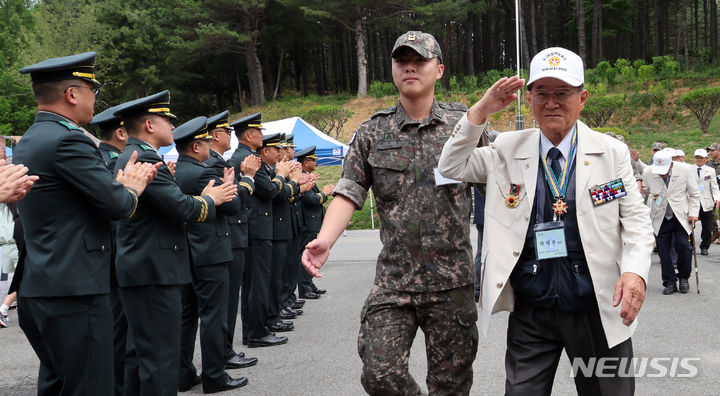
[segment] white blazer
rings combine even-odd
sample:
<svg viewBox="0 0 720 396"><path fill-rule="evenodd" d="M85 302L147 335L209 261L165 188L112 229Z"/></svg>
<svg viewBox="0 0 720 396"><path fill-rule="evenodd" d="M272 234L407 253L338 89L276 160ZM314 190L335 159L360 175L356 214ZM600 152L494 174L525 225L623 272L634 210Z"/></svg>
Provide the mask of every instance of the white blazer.
<svg viewBox="0 0 720 396"><path fill-rule="evenodd" d="M648 205L651 210L651 215L654 234L657 235L662 224L668 204L688 235L691 233L691 227L688 221L689 216L697 217L700 205L699 200L700 194L698 189L696 167L685 163L673 162L670 179L667 187L660 176L652 173L652 167L647 167L643 174L643 191L648 194Z"/></svg>
<svg viewBox="0 0 720 396"><path fill-rule="evenodd" d="M578 145L575 168L578 227L593 283L601 319L608 345L612 347L631 337L637 325L637 320L630 326L623 326L619 307L611 307L615 284L622 273L631 272L641 276L647 282L654 239L648 209L643 203L632 172L629 150L625 144L613 138L591 130L578 120ZM485 226L482 251L482 285L479 314L481 331L486 335L492 313L514 309L514 294L509 279L523 248L531 214L538 172L540 130L535 128L500 134L490 146L476 148L484 127L472 125L465 115L459 122L444 147L439 162L439 171L446 177L470 182L487 183L485 214ZM619 178L623 181L628 196L597 206L593 205L589 191L592 186L609 182ZM515 209L504 204L511 183L520 185L519 204Z"/></svg>
<svg viewBox="0 0 720 396"><path fill-rule="evenodd" d="M700 204L703 211L709 211L714 209L715 201L720 201L720 188L719 190L715 169L706 165L701 166L700 176L698 179L698 186L700 190ZM693 168L696 176L697 176L697 166L693 164Z"/></svg>

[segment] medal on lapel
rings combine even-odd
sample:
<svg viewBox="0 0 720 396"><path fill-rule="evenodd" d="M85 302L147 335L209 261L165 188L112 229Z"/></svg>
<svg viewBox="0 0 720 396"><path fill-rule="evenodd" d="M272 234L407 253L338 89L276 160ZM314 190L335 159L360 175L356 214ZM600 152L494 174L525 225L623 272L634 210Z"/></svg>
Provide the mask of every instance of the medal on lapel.
<svg viewBox="0 0 720 396"><path fill-rule="evenodd" d="M520 185L510 183L510 189L509 193L505 198L505 203L507 207L512 209L518 207L519 203L519 197Z"/></svg>

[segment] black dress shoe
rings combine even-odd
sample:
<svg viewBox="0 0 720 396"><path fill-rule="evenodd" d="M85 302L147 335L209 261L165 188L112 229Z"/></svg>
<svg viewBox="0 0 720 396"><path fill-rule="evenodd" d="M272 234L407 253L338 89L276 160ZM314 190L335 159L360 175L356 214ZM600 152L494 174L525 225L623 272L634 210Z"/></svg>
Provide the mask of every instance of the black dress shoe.
<svg viewBox="0 0 720 396"><path fill-rule="evenodd" d="M201 382L201 377L197 375L195 375L191 380L187 381L180 381L178 387L178 391L181 392L185 392L191 390L194 386L199 385L202 381Z"/></svg>
<svg viewBox="0 0 720 396"><path fill-rule="evenodd" d="M252 348L259 347L263 347L281 345L287 343L288 338L284 336L276 336L272 334L266 336L259 339L248 339L248 347Z"/></svg>
<svg viewBox="0 0 720 396"><path fill-rule="evenodd" d="M320 289L316 288L312 291L316 294L317 294L321 295L326 293L326 290L324 289Z"/></svg>
<svg viewBox="0 0 720 396"><path fill-rule="evenodd" d="M320 297L320 295L313 292L307 292L305 293L300 295L301 298L306 299L319 299Z"/></svg>
<svg viewBox="0 0 720 396"><path fill-rule="evenodd" d="M203 385L203 393L216 393L229 390L235 389L247 385L248 381L247 377L242 377L235 379L229 377L223 385L217 386L207 386Z"/></svg>
<svg viewBox="0 0 720 396"><path fill-rule="evenodd" d="M708 249L701 249L701 253L699 254L704 255L708 255Z"/></svg>
<svg viewBox="0 0 720 396"><path fill-rule="evenodd" d="M682 293L687 293L689 290L689 283L688 279L679 279L679 292Z"/></svg>
<svg viewBox="0 0 720 396"><path fill-rule="evenodd" d="M272 324L268 327L270 331L277 332L286 332L293 331L294 329L294 325L290 324L291 325L287 325L281 322L277 322L279 323Z"/></svg>
<svg viewBox="0 0 720 396"><path fill-rule="evenodd" d="M286 325L293 325L295 324L291 321L284 320L280 320L280 323L282 323Z"/></svg>
<svg viewBox="0 0 720 396"><path fill-rule="evenodd" d="M289 307L284 308L286 311L294 315L299 316L303 314L303 311L299 309L293 309Z"/></svg>
<svg viewBox="0 0 720 396"><path fill-rule="evenodd" d="M304 305L306 301L301 299L296 299L293 305L299 305L300 309Z"/></svg>
<svg viewBox="0 0 720 396"><path fill-rule="evenodd" d="M237 352L236 355L240 358L244 358L245 356L245 352Z"/></svg>
<svg viewBox="0 0 720 396"><path fill-rule="evenodd" d="M665 295L669 295L673 294L678 291L678 289L675 283L671 284L673 285L669 285L664 288L663 293Z"/></svg>
<svg viewBox="0 0 720 396"><path fill-rule="evenodd" d="M297 315L291 313L285 309L284 309L280 311L278 315L281 319L293 319L297 317Z"/></svg>
<svg viewBox="0 0 720 396"><path fill-rule="evenodd" d="M225 369L232 369L249 367L257 364L258 360L256 357L250 358L243 358L236 356L225 363Z"/></svg>

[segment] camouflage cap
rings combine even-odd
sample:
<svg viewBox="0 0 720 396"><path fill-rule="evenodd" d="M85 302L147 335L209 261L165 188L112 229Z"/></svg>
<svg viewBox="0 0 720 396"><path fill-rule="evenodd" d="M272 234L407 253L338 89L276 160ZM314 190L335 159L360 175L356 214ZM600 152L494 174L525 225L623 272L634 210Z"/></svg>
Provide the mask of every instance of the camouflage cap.
<svg viewBox="0 0 720 396"><path fill-rule="evenodd" d="M709 151L720 150L720 143L712 143L708 148L707 150Z"/></svg>
<svg viewBox="0 0 720 396"><path fill-rule="evenodd" d="M663 148L663 143L659 142L654 142L652 145L652 150L662 150Z"/></svg>
<svg viewBox="0 0 720 396"><path fill-rule="evenodd" d="M426 33L419 31L408 31L397 39L394 45L391 56L394 57L399 48L408 47L412 49L422 56L429 59L437 57L440 63L443 63L442 53L438 43L432 34Z"/></svg>

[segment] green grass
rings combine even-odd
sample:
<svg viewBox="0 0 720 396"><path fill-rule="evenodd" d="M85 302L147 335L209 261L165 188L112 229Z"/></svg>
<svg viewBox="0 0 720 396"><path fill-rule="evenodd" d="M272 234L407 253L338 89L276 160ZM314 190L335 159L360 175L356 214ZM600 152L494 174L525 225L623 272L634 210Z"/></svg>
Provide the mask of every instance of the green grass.
<svg viewBox="0 0 720 396"><path fill-rule="evenodd" d="M277 120L296 116L300 116L312 108L321 105L326 105L328 104L341 106L355 96L348 94L333 94L324 96L312 95L305 96L297 95L286 95L275 101L268 101L264 107L252 107L244 109L241 115L251 114L257 112L263 112L263 120ZM235 119L240 115L234 115Z"/></svg>
<svg viewBox="0 0 720 396"><path fill-rule="evenodd" d="M363 229L371 229L370 204L369 193L362 210L354 212L348 229L352 230ZM340 178L342 173L342 168L338 165L334 166L326 166L318 167L317 170L320 176L317 183L320 188L328 184L336 184ZM376 209L374 213L375 221L375 229L379 228L379 217ZM327 207L333 198L329 198L325 205Z"/></svg>

